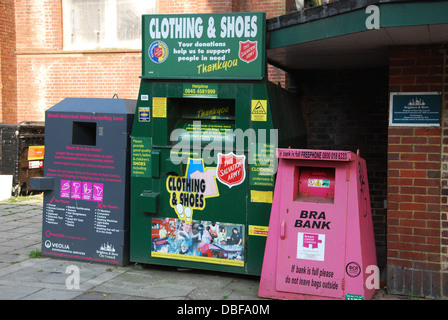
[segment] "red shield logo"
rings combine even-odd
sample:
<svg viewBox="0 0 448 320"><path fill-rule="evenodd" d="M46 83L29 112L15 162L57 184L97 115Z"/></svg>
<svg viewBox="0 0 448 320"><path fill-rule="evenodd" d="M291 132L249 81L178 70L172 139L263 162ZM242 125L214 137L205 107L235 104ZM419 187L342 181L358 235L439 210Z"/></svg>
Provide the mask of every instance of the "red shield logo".
<svg viewBox="0 0 448 320"><path fill-rule="evenodd" d="M257 59L258 54L257 45L257 41L250 41L248 40L244 42L239 42L240 46L239 47L239 58L243 61L247 63L249 63Z"/></svg>
<svg viewBox="0 0 448 320"><path fill-rule="evenodd" d="M158 47L154 49L154 56L158 58L160 58L163 54L163 48L159 47Z"/></svg>
<svg viewBox="0 0 448 320"><path fill-rule="evenodd" d="M217 175L218 180L222 183L226 185L230 188L237 185L241 184L245 179L246 174L245 171L245 155L236 155L232 152L225 155L219 153L218 155Z"/></svg>

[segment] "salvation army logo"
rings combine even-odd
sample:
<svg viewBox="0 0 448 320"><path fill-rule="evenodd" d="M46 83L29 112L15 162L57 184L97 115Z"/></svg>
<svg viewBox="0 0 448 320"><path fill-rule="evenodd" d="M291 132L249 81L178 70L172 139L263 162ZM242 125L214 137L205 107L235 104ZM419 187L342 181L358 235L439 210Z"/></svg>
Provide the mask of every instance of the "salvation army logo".
<svg viewBox="0 0 448 320"><path fill-rule="evenodd" d="M253 62L257 58L258 54L257 45L257 41L252 41L248 40L244 42L240 41L239 44L239 58L243 61L247 63Z"/></svg>
<svg viewBox="0 0 448 320"><path fill-rule="evenodd" d="M158 63L162 63L167 59L169 51L168 50L168 46L162 41L155 41L150 45L149 49L148 54L149 52L149 57L153 62Z"/></svg>
<svg viewBox="0 0 448 320"><path fill-rule="evenodd" d="M241 155L239 156L234 154L231 152L225 155L218 152L218 164L216 170L218 180L222 183L226 185L230 188L237 185L241 184L245 179L246 174L245 171L245 155Z"/></svg>

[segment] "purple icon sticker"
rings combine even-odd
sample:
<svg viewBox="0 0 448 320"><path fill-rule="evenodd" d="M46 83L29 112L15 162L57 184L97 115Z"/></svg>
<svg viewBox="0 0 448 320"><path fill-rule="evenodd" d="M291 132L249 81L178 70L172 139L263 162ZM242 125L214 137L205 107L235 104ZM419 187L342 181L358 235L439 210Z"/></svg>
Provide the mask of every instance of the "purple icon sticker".
<svg viewBox="0 0 448 320"><path fill-rule="evenodd" d="M92 200L95 201L103 201L103 184L101 183L93 183L93 191Z"/></svg>
<svg viewBox="0 0 448 320"><path fill-rule="evenodd" d="M70 190L71 185L69 180L61 180L61 184L60 195L61 198L70 198Z"/></svg>
<svg viewBox="0 0 448 320"><path fill-rule="evenodd" d="M82 191L81 186L81 182L79 181L72 181L71 190L71 198L74 199L81 199L81 193Z"/></svg>
<svg viewBox="0 0 448 320"><path fill-rule="evenodd" d="M88 201L92 200L92 195L93 187L91 182L83 182L82 187L82 200L88 200Z"/></svg>

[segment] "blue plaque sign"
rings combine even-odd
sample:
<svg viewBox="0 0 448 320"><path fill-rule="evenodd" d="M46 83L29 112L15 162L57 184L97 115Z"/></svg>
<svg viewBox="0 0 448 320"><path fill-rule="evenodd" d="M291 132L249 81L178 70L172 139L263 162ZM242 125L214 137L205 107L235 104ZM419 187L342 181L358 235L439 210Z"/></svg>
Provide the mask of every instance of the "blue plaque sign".
<svg viewBox="0 0 448 320"><path fill-rule="evenodd" d="M440 93L436 92L402 92L398 93L390 93L390 126L440 126L440 118L441 102Z"/></svg>

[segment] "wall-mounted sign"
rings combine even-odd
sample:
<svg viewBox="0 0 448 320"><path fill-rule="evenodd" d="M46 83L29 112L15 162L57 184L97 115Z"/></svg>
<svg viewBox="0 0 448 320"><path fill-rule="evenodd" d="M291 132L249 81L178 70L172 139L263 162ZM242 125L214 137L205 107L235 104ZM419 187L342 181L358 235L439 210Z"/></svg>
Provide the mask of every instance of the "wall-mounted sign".
<svg viewBox="0 0 448 320"><path fill-rule="evenodd" d="M168 15L144 15L142 21L143 31L142 78L167 79L254 79L264 78L265 70L265 12L251 13L196 14Z"/></svg>
<svg viewBox="0 0 448 320"><path fill-rule="evenodd" d="M399 92L399 93L390 93L390 119L389 126L440 126L440 118L441 102L440 93L436 92Z"/></svg>

